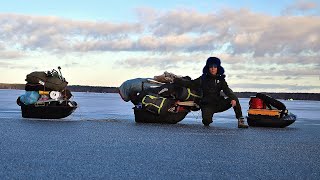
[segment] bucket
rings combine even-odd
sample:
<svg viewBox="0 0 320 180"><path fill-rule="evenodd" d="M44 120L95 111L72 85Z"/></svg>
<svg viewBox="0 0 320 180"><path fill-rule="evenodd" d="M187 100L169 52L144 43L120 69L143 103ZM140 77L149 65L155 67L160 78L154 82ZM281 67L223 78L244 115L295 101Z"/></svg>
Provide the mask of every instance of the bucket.
<svg viewBox="0 0 320 180"><path fill-rule="evenodd" d="M254 96L253 96L251 97L250 98L249 105L249 109L266 109L266 105L264 104L263 100Z"/></svg>

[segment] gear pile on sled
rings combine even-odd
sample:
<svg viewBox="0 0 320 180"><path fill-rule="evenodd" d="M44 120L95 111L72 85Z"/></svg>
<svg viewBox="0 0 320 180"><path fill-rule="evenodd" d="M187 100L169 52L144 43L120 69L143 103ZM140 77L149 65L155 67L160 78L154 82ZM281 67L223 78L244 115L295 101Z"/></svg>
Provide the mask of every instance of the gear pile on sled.
<svg viewBox="0 0 320 180"><path fill-rule="evenodd" d="M151 123L165 123L174 124L184 119L187 114L192 111L196 111L200 110L199 105L198 106L201 96L202 96L199 90L194 90L189 88L176 85L173 81L174 78L179 77L171 73L166 72L162 75L158 76L154 76L154 78L138 78L129 80L123 83L119 88L119 93L123 100L127 101L131 100L135 104L134 109L133 107L136 122ZM130 90L132 93L126 92Z"/></svg>
<svg viewBox="0 0 320 180"><path fill-rule="evenodd" d="M22 117L27 118L53 119L57 119L64 118L70 115L77 107L77 102L69 100L72 96L71 92L66 88L68 83L62 75L59 67L58 66L59 72L54 69L51 71L36 71L31 73L26 76L25 94L18 96L17 103L20 107L21 105Z"/></svg>
<svg viewBox="0 0 320 180"><path fill-rule="evenodd" d="M166 72L162 75L158 76L154 76L154 78L138 78L125 81L119 88L119 93L122 99L127 102L130 101L135 105L133 108L136 122L151 123L167 123L174 124L179 122L184 119L187 114L192 111L196 111L200 110L200 106L202 95L202 89L192 89L178 85L174 81L175 78L179 78L183 81L191 81L190 77L185 77L177 76L171 73ZM267 95L261 93L257 93L256 96L252 96L250 99L247 120L249 126L264 127L278 127L282 128L294 123L296 119L296 115L289 113L285 105L281 102Z"/></svg>
<svg viewBox="0 0 320 180"><path fill-rule="evenodd" d="M260 93L257 93L256 96L252 96L250 99L249 104L249 108L248 112L247 121L249 126L260 127L270 127L283 128L288 126L295 122L296 118L296 115L289 113L285 105L281 102L275 99L270 96Z"/></svg>

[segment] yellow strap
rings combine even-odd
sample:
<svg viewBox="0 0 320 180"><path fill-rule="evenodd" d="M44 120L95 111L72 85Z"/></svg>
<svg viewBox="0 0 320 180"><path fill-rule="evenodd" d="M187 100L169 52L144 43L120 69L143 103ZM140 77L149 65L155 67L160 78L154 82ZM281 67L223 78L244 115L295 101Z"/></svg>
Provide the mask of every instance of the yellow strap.
<svg viewBox="0 0 320 180"><path fill-rule="evenodd" d="M195 97L196 97L200 98L201 97L197 95L192 93L190 89L191 88L187 88L188 94L187 98L185 100L189 99L191 95Z"/></svg>
<svg viewBox="0 0 320 180"><path fill-rule="evenodd" d="M160 111L163 105L166 98L163 98L163 99L158 110L158 114L160 114Z"/></svg>
<svg viewBox="0 0 320 180"><path fill-rule="evenodd" d="M146 95L142 100L142 104L144 104L146 106L153 106L157 108L158 108L158 114L160 114L160 111L163 105L166 98L163 98L161 103L160 106L158 106L152 103L146 103L145 100L147 96L151 99L155 99L158 97L150 95Z"/></svg>
<svg viewBox="0 0 320 180"><path fill-rule="evenodd" d="M142 104L149 105L147 104L152 104L150 103L146 103L145 101L146 97L149 97L151 99L155 99L157 97L150 95L146 95L142 100Z"/></svg>

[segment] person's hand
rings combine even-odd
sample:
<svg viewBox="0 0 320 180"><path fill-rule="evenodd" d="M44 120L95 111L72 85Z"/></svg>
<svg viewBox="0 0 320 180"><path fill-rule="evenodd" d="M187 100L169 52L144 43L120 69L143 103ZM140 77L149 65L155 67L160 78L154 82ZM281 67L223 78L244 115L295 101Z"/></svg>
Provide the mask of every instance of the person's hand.
<svg viewBox="0 0 320 180"><path fill-rule="evenodd" d="M236 100L231 100L231 103L230 103L232 106L233 107L237 106L236 105Z"/></svg>

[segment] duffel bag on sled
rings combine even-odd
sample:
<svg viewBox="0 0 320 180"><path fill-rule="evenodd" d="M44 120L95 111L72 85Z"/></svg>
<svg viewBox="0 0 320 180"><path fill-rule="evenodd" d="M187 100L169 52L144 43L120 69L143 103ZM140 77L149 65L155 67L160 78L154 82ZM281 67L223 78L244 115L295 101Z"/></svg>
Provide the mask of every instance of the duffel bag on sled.
<svg viewBox="0 0 320 180"><path fill-rule="evenodd" d="M142 103L145 109L150 112L154 114L160 115L164 115L164 114L168 113L168 109L174 104L174 100L162 97L161 97L154 95L147 95L142 99Z"/></svg>
<svg viewBox="0 0 320 180"><path fill-rule="evenodd" d="M60 91L64 89L67 86L68 82L55 70L50 71L46 72L42 71L36 71L31 73L26 76L26 81L31 84L40 84L52 90L56 91Z"/></svg>

